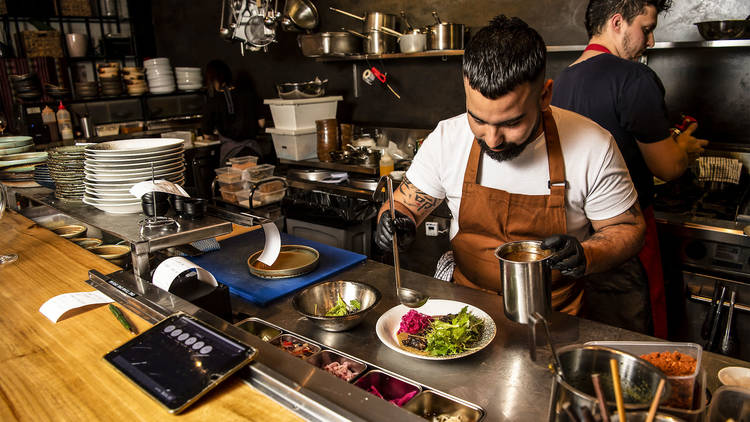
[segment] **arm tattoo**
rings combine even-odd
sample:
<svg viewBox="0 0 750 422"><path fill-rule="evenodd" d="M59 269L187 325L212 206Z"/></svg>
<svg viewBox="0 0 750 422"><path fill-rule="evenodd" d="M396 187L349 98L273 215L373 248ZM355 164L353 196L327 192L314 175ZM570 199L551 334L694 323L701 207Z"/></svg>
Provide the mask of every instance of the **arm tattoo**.
<svg viewBox="0 0 750 422"><path fill-rule="evenodd" d="M403 194L405 199L404 204L411 208L416 208L419 213L428 213L441 202L437 199L416 188L405 176L397 191Z"/></svg>
<svg viewBox="0 0 750 422"><path fill-rule="evenodd" d="M631 216L636 219L642 214L637 204L637 203L633 205L628 209L628 210L623 213L626 215Z"/></svg>

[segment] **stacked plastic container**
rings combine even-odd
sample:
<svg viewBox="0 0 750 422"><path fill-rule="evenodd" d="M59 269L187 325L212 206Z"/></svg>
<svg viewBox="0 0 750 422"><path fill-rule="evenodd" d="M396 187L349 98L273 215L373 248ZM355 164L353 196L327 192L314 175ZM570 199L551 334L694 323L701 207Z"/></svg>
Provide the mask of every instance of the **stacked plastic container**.
<svg viewBox="0 0 750 422"><path fill-rule="evenodd" d="M267 132L272 134L274 146L278 158L298 161L317 157L316 120L332 119L336 117L337 106L338 102L344 100L340 95L314 98L285 100L281 99L267 99L263 101L270 106L275 127L266 129Z"/></svg>
<svg viewBox="0 0 750 422"><path fill-rule="evenodd" d="M286 193L286 184L284 179L279 177L273 177L275 166L268 164L257 165L258 157L252 156L229 158L230 166L219 168L215 170L221 196L224 201L232 203L248 208L254 208L280 201Z"/></svg>

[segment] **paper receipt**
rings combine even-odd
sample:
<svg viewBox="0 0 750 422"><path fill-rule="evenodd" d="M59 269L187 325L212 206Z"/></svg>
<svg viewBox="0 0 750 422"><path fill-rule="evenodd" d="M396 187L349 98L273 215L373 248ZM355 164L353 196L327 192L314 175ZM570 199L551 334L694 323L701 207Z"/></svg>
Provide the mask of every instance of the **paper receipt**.
<svg viewBox="0 0 750 422"><path fill-rule="evenodd" d="M82 292L61 294L50 299L43 304L39 309L42 314L55 324L63 314L73 309L96 304L102 304L114 302L115 301L100 291L93 291L89 292Z"/></svg>
<svg viewBox="0 0 750 422"><path fill-rule="evenodd" d="M262 225L265 237L265 243L263 251L257 260L269 266L271 266L275 262L279 255L281 247L281 238L277 226L273 223L266 223Z"/></svg>

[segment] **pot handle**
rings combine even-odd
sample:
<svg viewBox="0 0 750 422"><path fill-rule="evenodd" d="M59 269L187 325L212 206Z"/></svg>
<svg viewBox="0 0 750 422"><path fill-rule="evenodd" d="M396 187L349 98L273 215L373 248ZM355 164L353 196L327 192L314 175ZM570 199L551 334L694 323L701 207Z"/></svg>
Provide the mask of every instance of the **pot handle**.
<svg viewBox="0 0 750 422"><path fill-rule="evenodd" d="M365 22L366 18L367 17L361 17L359 16L343 10L338 9L333 7L329 7L329 10L334 11L349 17L360 20L360 21Z"/></svg>
<svg viewBox="0 0 750 422"><path fill-rule="evenodd" d="M365 39L369 39L369 36L366 36L356 31L345 28L341 28L342 30L351 34L359 37Z"/></svg>
<svg viewBox="0 0 750 422"><path fill-rule="evenodd" d="M381 31L386 34L400 38L403 34L390 28L385 27L381 27L380 30Z"/></svg>
<svg viewBox="0 0 750 422"><path fill-rule="evenodd" d="M432 14L435 20L437 25L441 25L442 23L436 11L434 10L433 9Z"/></svg>

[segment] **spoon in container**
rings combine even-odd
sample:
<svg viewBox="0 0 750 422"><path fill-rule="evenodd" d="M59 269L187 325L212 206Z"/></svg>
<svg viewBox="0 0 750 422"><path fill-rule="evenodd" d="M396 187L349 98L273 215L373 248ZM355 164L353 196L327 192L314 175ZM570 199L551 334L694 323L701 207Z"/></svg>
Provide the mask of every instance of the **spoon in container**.
<svg viewBox="0 0 750 422"><path fill-rule="evenodd" d="M394 270L397 295L401 304L410 308L416 308L420 307L426 303L429 297L413 289L402 287L400 275L400 266L397 236L394 231L392 239L392 245L394 261ZM395 221L395 210L393 196L393 190L392 179L386 175L381 178L375 191L374 196L379 196L385 184L388 196L389 210L392 220Z"/></svg>

